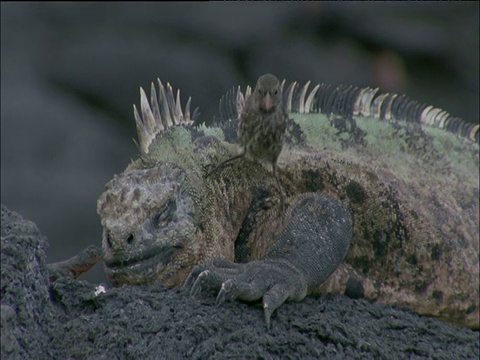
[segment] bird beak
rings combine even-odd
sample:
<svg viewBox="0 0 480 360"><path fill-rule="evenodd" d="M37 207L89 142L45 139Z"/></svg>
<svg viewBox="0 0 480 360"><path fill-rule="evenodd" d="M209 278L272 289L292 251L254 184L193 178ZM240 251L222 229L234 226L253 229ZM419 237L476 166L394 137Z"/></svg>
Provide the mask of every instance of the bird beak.
<svg viewBox="0 0 480 360"><path fill-rule="evenodd" d="M265 111L269 111L272 109L273 105L273 103L272 98L271 98L269 93L267 92L266 96L262 99L262 106Z"/></svg>

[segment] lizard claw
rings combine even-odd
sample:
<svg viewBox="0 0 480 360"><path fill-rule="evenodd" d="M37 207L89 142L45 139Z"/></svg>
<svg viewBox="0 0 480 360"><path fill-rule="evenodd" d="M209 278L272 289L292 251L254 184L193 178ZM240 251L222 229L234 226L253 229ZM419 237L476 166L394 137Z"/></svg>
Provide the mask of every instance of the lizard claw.
<svg viewBox="0 0 480 360"><path fill-rule="evenodd" d="M217 296L216 301L216 306L218 306L225 302L227 300L231 300L234 296L233 292L234 293L236 289L236 287L234 281L230 279L229 279L223 283L221 288Z"/></svg>
<svg viewBox="0 0 480 360"><path fill-rule="evenodd" d="M207 268L203 263L202 265L198 265L194 267L188 276L184 283L183 288L186 290L190 290L191 293L193 287L196 282L196 281L201 273L207 270Z"/></svg>
<svg viewBox="0 0 480 360"><path fill-rule="evenodd" d="M271 320L270 322L271 315L273 311L269 308L268 303L267 305L264 301L263 305L264 311L264 317L267 329L268 330L270 330Z"/></svg>
<svg viewBox="0 0 480 360"><path fill-rule="evenodd" d="M272 313L288 299L296 300L301 299L306 295L306 286L301 275L283 261L272 260L256 261L244 264L237 264L224 260L220 260L194 268L187 279L185 287L190 287L190 293L193 297L203 288L218 289L215 305L219 306L226 301L237 299L248 301L262 300L266 325L268 330L270 326Z"/></svg>
<svg viewBox="0 0 480 360"><path fill-rule="evenodd" d="M198 276L190 290L190 294L193 298L194 297L201 291L202 285L208 278L209 272L208 270L204 270L206 271L202 271Z"/></svg>

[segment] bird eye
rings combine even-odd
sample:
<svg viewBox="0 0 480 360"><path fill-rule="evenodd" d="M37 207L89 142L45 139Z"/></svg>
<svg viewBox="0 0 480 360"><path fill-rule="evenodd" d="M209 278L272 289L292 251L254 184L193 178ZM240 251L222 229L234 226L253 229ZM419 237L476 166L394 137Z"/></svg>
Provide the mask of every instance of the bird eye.
<svg viewBox="0 0 480 360"><path fill-rule="evenodd" d="M277 95L278 91L276 88L273 92L274 95Z"/></svg>

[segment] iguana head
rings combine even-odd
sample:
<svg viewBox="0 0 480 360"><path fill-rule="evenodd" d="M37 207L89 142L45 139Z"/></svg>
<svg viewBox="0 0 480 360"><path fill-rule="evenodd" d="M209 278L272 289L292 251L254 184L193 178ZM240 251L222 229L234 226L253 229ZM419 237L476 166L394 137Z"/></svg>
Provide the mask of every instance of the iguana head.
<svg viewBox="0 0 480 360"><path fill-rule="evenodd" d="M195 239L200 233L193 200L191 196L193 184L190 178L195 178L192 159L185 155L193 152L178 146L181 138L188 132L185 127L191 125L198 114L197 110L190 116L190 99L183 112L180 106L180 97L178 92L175 100L171 86L167 84L166 90L159 80L159 97L152 83L151 103L147 100L144 90L140 89L141 105L141 116L134 105L134 114L137 126L138 142L141 158L133 163L121 174L114 177L107 185L97 204L97 211L100 216L103 229L103 249L106 275L115 287L124 284L144 284L160 282L168 286L176 285L186 277L194 263L188 260L190 256L198 258ZM163 135L168 131L168 137Z"/></svg>
<svg viewBox="0 0 480 360"><path fill-rule="evenodd" d="M194 204L185 187L185 174L181 169L170 166L155 166L142 169L132 168L115 177L106 185L106 189L99 199L97 208L103 228L103 237L102 244L104 252L105 270L107 276L113 285L153 283L159 281L167 285L173 285L185 266L185 257L196 251L191 242L195 237L196 227Z"/></svg>

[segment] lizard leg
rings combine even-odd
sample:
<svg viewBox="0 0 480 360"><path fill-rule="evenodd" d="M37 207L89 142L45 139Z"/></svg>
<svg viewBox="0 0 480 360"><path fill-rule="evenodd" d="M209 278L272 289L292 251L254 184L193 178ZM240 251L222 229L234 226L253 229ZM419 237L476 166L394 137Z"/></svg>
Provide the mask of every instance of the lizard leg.
<svg viewBox="0 0 480 360"><path fill-rule="evenodd" d="M79 277L83 273L89 270L103 258L103 250L96 246L91 245L78 254L71 258L63 261L47 264L47 268L49 273L50 281L53 282L61 277L69 277L75 279Z"/></svg>
<svg viewBox="0 0 480 360"><path fill-rule="evenodd" d="M266 324L270 327L270 317L274 310L288 300L299 301L325 281L330 274L342 263L352 236L352 221L349 211L341 201L325 194L311 193L301 197L289 210L287 226L268 250L264 259L242 264L235 264L226 260L222 260L198 266L193 270L186 282L186 287L190 289L193 296L203 288L212 288L219 291L216 303L220 304L227 300L239 299L249 301L263 298L263 305Z"/></svg>
<svg viewBox="0 0 480 360"><path fill-rule="evenodd" d="M289 264L279 260L267 259L262 261L253 261L246 264L237 264L223 260L221 266L209 265L200 265L195 268L186 282L186 287L190 289L190 295L195 296L204 288L219 289L216 301L217 306L228 300L229 301L237 299L248 301L263 299L264 316L268 329L270 325L270 318L272 313L287 300L302 300L307 294L307 285L304 280L302 274ZM290 281L285 281L286 277Z"/></svg>

